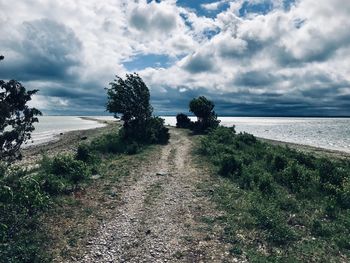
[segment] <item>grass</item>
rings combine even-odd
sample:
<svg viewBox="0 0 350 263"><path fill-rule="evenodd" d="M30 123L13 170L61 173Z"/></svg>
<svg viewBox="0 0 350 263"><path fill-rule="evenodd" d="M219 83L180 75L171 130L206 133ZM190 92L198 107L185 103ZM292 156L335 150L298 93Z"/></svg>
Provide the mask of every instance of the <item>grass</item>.
<svg viewBox="0 0 350 263"><path fill-rule="evenodd" d="M335 160L320 158L283 147L262 143L249 134L236 134L233 128L219 128L207 135L202 137L198 145L198 152L203 163L209 163L215 178L215 184L209 182L205 187L213 189L211 197L226 214L222 217L216 219L224 228L223 240L232 245L231 253L242 260L246 259L250 262L348 262L350 255L350 193L349 189L350 162L345 160Z"/></svg>
<svg viewBox="0 0 350 263"><path fill-rule="evenodd" d="M58 154L50 158L45 156L35 170L30 171L14 166L8 168L0 166L0 262L51 262L53 258L59 258L63 260L78 255L83 249L85 240L96 228L100 220L107 218L110 214L109 210L114 209L115 205L111 200L117 200L123 178L129 176L131 170L136 170L140 162L149 160L150 156L156 152L159 146L142 146L130 144L121 140L120 135L111 133L102 135L88 143L80 144L75 154ZM97 179L93 180L91 175L98 175Z"/></svg>

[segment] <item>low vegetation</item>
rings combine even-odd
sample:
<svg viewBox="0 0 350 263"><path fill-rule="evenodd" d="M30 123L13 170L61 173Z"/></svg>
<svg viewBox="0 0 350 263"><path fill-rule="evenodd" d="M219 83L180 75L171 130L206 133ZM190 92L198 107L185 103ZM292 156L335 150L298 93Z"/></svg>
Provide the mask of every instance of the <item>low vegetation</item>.
<svg viewBox="0 0 350 263"><path fill-rule="evenodd" d="M214 103L203 96L192 99L189 103L189 111L193 113L197 118L196 122L191 121L186 114L181 113L177 114L176 119L177 120L176 127L181 128L191 129L194 134L204 134L209 132L209 131L218 127L220 122L217 118L214 108L215 107Z"/></svg>
<svg viewBox="0 0 350 263"><path fill-rule="evenodd" d="M218 219L226 226L224 240L232 244L232 252L238 257L245 258L252 262L348 262L350 254L350 161L334 160L319 158L284 147L270 145L257 140L254 136L244 133L236 134L234 128L219 127L201 139L198 150L201 155L210 160L217 174L221 176L218 186L213 192L213 197L220 207L227 212L225 216Z"/></svg>
<svg viewBox="0 0 350 263"><path fill-rule="evenodd" d="M91 180L92 175L98 175L101 168L101 160L123 154L135 154L151 144L166 144L169 139L169 131L164 125L164 120L160 118L151 116L152 108L149 102L149 90L140 77L136 75L128 75L125 81L119 78L108 92L108 103L107 108L110 112L123 114L123 128L96 138L90 142L79 145L75 154L58 154L50 158L44 156L38 167L29 171L16 166L11 163L20 157L20 145L30 138L30 134L34 129L33 123L39 121L35 116L41 113L34 108L28 108L26 104L36 91L27 92L24 87L15 81L10 83L0 82L1 86L5 91L0 93L1 105L1 110L7 110L6 115L2 115L0 122L2 131L9 126L13 130L3 132L0 138L0 155L2 162L0 168L0 262L48 262L52 259L46 252L45 244L48 240L40 221L41 216L49 210L54 208L60 197L79 191L87 185ZM22 104L17 103L18 98Z"/></svg>

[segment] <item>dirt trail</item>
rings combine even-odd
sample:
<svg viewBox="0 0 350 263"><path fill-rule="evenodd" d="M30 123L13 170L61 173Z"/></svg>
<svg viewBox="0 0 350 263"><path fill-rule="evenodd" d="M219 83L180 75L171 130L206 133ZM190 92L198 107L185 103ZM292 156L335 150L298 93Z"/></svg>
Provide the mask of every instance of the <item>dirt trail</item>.
<svg viewBox="0 0 350 263"><path fill-rule="evenodd" d="M209 232L204 229L209 226L198 219L208 216L214 217L219 215L207 197L197 187L199 182L206 179L208 175L199 171L193 163L191 155L192 143L188 136L182 131L171 129L171 138L170 143L162 148L161 157L150 165L142 165L134 172L138 180L124 189L121 195L121 202L116 211L113 219L102 224L95 237L91 238L88 242L86 255L78 262L236 262L230 256L225 245L219 241L219 234L214 234L222 231L218 226L210 225L213 229Z"/></svg>

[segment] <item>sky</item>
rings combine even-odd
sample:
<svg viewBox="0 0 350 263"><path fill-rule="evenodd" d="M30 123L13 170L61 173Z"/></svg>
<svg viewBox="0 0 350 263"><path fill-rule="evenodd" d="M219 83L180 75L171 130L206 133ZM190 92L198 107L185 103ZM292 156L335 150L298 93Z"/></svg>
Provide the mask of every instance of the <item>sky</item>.
<svg viewBox="0 0 350 263"><path fill-rule="evenodd" d="M217 115L236 116L348 116L350 111L350 1L338 0L161 0L154 1L137 0L0 0L0 53L6 57L0 64L0 79L17 79L28 89L40 89L30 103L48 115L105 115L106 89L117 75L123 77L128 73L138 72L149 88L155 115L171 115L181 112L188 113L188 103L192 98L203 95L215 102Z"/></svg>

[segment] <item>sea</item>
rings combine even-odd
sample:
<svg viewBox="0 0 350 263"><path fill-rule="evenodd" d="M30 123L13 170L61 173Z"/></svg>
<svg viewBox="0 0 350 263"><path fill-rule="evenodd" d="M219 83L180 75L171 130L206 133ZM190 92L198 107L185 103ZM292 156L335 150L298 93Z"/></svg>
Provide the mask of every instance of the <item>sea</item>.
<svg viewBox="0 0 350 263"><path fill-rule="evenodd" d="M46 143L52 141L58 140L60 134L70 131L79 130L84 130L102 127L106 126L105 124L95 121L84 119L77 116L39 116L39 122L34 124L35 128L34 133L33 131L31 140L27 142L24 146L24 148L28 147L32 145L36 145Z"/></svg>
<svg viewBox="0 0 350 263"><path fill-rule="evenodd" d="M306 145L333 150L336 150L350 153L350 118L322 118L280 117L218 117L221 125L229 127L235 125L236 132L245 132L250 133L258 137L263 138ZM28 145L45 143L53 140L57 140L59 134L64 133L68 131L90 129L104 126L104 124L90 120L82 119L78 116L43 116L39 118L39 123L35 124L36 129L32 135L32 141ZM176 126L176 121L175 116L162 117L167 125ZM91 116L91 118L95 118L99 120L113 120L113 116ZM192 116L191 120L196 120Z"/></svg>

